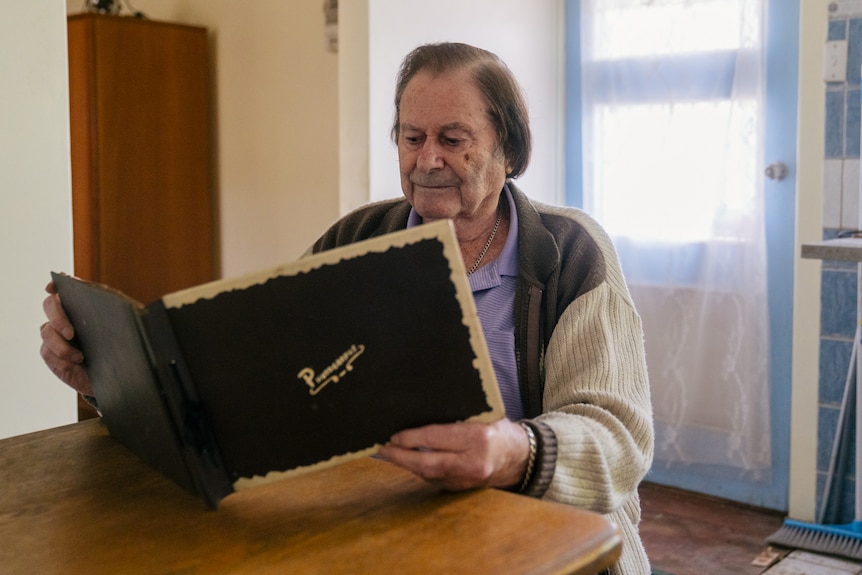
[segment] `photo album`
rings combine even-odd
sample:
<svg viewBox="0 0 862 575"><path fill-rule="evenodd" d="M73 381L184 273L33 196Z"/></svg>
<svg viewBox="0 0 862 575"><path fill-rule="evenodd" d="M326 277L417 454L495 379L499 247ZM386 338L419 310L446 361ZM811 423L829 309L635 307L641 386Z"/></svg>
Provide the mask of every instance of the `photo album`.
<svg viewBox="0 0 862 575"><path fill-rule="evenodd" d="M234 491L373 454L396 432L429 424L468 421L490 422L504 417L504 411L452 224L441 220L306 257L279 267L236 278L219 280L169 294L144 305L109 287L52 272L62 305L75 327L75 343L81 350L103 421L112 436L160 472L216 509L220 500Z"/></svg>

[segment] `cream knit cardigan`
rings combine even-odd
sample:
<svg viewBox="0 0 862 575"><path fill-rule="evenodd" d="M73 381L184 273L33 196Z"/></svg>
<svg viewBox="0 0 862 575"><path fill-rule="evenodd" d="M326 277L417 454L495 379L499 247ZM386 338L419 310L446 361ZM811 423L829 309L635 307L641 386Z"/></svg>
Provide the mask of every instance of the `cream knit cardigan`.
<svg viewBox="0 0 862 575"><path fill-rule="evenodd" d="M583 210L545 205L528 199L512 182L508 182L519 213L519 235L521 243L530 242L530 232L540 228L540 235L554 237L553 243L537 251L521 244L520 257L540 261L559 275L559 282L585 281L584 286L576 286L578 293L558 315L557 322L543 351L542 413L528 422L535 428L545 449L539 452L537 476L526 493L604 514L620 528L624 544L620 559L609 571L615 575L649 575L649 563L639 535L640 505L637 487L651 466L654 440L650 397L641 321L629 294L615 248L605 231ZM404 199L383 201L360 208L333 225L313 246L315 252L404 228L410 207Z"/></svg>
<svg viewBox="0 0 862 575"><path fill-rule="evenodd" d="M550 426L557 438L557 456L553 479L542 497L605 514L620 527L623 538L623 551L620 559L610 572L614 574L649 574L650 568L637 528L640 518L640 504L637 487L651 465L654 439L650 398L641 322L631 300L614 247L604 230L585 213L578 210L540 206L542 212L554 212L573 219L591 235L604 255L606 276L598 286L573 301L560 317L545 354L545 383L542 414L535 419Z"/></svg>

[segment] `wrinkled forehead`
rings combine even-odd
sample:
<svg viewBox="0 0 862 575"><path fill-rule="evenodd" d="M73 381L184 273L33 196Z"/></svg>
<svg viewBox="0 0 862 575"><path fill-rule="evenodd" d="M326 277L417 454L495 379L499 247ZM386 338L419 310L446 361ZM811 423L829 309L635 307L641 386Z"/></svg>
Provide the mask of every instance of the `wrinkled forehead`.
<svg viewBox="0 0 862 575"><path fill-rule="evenodd" d="M490 123L487 103L484 96L467 70L458 70L453 72L435 73L423 71L416 74L408 83L401 98L399 122L402 128L408 126L419 128L432 126L439 127L459 127L463 129L478 129Z"/></svg>

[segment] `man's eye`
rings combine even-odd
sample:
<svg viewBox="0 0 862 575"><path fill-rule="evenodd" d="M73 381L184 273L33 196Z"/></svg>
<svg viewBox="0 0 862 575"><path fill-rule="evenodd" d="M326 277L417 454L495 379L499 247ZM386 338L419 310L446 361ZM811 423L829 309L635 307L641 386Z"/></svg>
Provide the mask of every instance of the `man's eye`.
<svg viewBox="0 0 862 575"><path fill-rule="evenodd" d="M461 141L460 139L452 138L444 138L444 143L449 146L457 146Z"/></svg>

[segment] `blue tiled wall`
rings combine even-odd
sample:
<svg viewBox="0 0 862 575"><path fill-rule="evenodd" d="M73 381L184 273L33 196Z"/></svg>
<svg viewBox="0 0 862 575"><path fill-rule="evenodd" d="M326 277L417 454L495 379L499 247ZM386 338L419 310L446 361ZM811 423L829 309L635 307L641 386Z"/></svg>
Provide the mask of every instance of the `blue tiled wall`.
<svg viewBox="0 0 862 575"><path fill-rule="evenodd" d="M822 267L819 383L818 456L818 509L822 502L822 496L851 355L857 315L857 265L851 262L824 261ZM839 159L842 173L846 166L855 166L857 173L860 156L860 72L862 68L862 15L832 19L829 24L828 41L848 40L848 65L846 82L826 82L825 160L828 164ZM844 523L853 520L854 478L855 469L851 452L849 468L842 479L843 491L840 507L842 514L838 521ZM846 182L851 189L834 194L825 188L824 213L836 214L839 209L827 203L840 201L847 203L847 194L854 194L854 205L858 206L859 185L858 178ZM836 219L824 219L823 239L835 238L841 230L858 227L858 217L853 214ZM856 426L851 423L851 435Z"/></svg>

